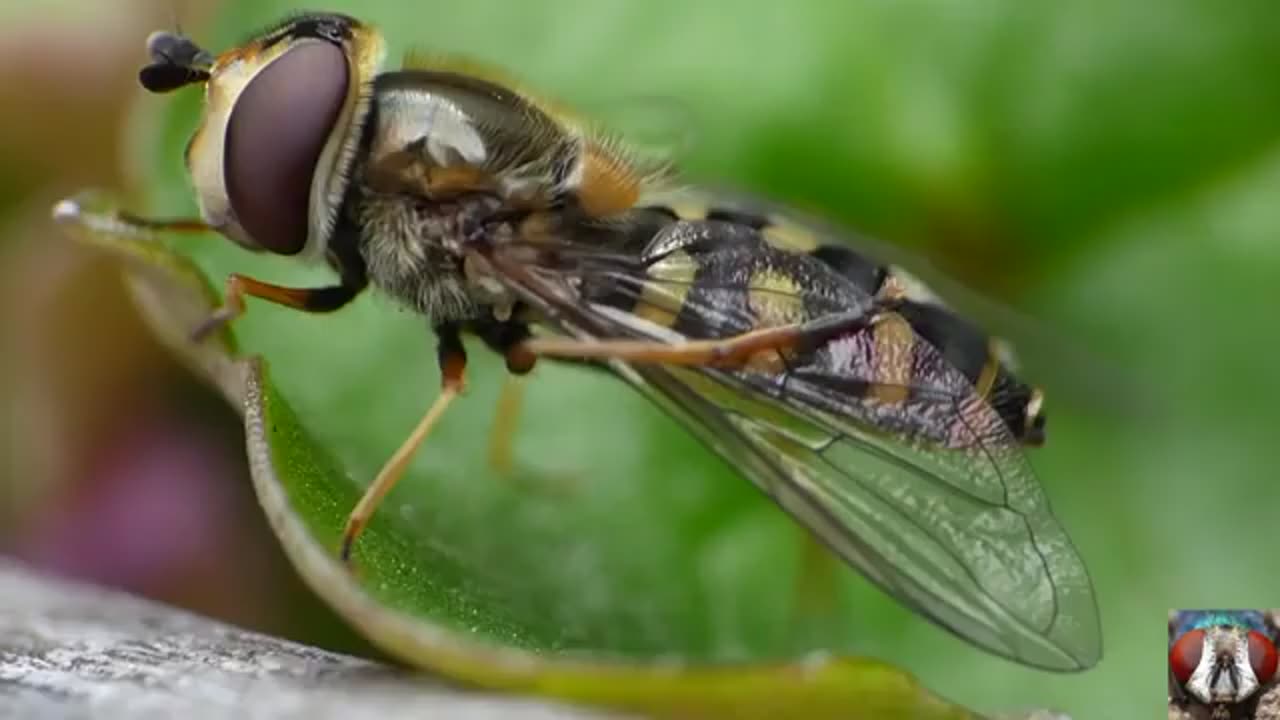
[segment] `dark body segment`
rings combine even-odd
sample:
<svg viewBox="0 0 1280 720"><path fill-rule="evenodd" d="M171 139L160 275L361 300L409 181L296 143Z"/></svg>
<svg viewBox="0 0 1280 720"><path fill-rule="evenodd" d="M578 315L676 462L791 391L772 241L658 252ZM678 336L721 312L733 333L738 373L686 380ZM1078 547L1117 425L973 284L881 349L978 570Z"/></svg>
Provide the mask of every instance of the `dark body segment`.
<svg viewBox="0 0 1280 720"><path fill-rule="evenodd" d="M864 292L875 296L880 292L889 273L888 267L877 263L849 247L833 245L821 245L809 254L825 264L838 274L844 277Z"/></svg>

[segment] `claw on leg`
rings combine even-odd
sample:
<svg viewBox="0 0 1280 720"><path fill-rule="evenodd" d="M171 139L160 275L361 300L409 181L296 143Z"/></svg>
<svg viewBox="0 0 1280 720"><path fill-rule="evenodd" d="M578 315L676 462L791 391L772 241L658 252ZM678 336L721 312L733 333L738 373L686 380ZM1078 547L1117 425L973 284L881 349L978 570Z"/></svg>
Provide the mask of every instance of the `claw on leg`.
<svg viewBox="0 0 1280 720"><path fill-rule="evenodd" d="M244 313L245 309L243 298L245 278L237 274L233 274L227 277L225 288L223 305L219 307L194 329L191 334L193 342L202 342L216 332Z"/></svg>

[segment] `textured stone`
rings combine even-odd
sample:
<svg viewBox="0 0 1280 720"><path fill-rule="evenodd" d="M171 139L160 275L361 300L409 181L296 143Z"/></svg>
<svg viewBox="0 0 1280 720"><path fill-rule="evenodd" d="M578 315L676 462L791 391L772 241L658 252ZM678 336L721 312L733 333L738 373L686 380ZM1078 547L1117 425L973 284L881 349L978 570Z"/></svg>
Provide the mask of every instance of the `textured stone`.
<svg viewBox="0 0 1280 720"><path fill-rule="evenodd" d="M515 720L562 720L600 718L604 715L525 698L487 694L455 687L423 675L254 633L122 594L42 577L0 558L0 720L36 718L82 718L236 720L289 718L359 720L395 720L399 718L511 718Z"/></svg>

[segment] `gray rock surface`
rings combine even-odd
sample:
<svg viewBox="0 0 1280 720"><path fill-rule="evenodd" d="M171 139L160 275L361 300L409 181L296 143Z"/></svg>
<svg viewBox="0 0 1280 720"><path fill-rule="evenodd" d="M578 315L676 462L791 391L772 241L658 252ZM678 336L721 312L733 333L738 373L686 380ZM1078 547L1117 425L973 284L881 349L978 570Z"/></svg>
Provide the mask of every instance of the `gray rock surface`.
<svg viewBox="0 0 1280 720"><path fill-rule="evenodd" d="M598 719L605 716L527 698L490 695L451 686L427 676L254 633L122 594L44 577L0 558L0 720L59 718L234 720L301 718L308 720L383 720L440 718L538 720Z"/></svg>

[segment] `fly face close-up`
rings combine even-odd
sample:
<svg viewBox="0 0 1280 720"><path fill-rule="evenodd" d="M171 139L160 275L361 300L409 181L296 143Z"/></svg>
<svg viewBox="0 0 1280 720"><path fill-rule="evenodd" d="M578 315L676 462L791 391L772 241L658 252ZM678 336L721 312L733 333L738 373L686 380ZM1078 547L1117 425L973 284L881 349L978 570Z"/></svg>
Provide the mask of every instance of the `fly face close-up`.
<svg viewBox="0 0 1280 720"><path fill-rule="evenodd" d="M649 159L504 81L447 61L412 59L402 67L384 70L382 36L356 19L336 14L305 14L290 19L217 56L179 33L154 33L140 82L155 93L193 85L204 92L203 117L184 153L201 220L148 220L120 212L115 222L151 232L219 232L249 250L324 261L335 279L329 286L288 287L238 274L227 278L223 303L193 334L205 340L244 313L250 297L308 312L338 311L368 288L425 317L437 336L442 389L417 426L350 509L339 552L359 572L360 534L464 384L464 334L477 337L520 375L545 358L605 369L646 396L713 449L833 552L907 607L987 651L1039 669L1082 670L1098 662L1102 647L1095 598L1084 564L1055 516L1024 452L1045 441L1044 396L1020 376L1007 346L946 305L906 271L865 254L856 237L752 198L683 186L669 164ZM64 204L59 212L72 218L79 208Z"/></svg>
<svg viewBox="0 0 1280 720"><path fill-rule="evenodd" d="M1242 610L1206 610L1202 611L1184 610L1174 614L1169 623L1169 667L1173 697L1182 703L1209 707L1213 718L1237 716L1234 711L1250 712L1244 706L1257 702L1259 690L1273 681L1277 669L1276 638L1280 637L1271 615L1260 611Z"/></svg>

